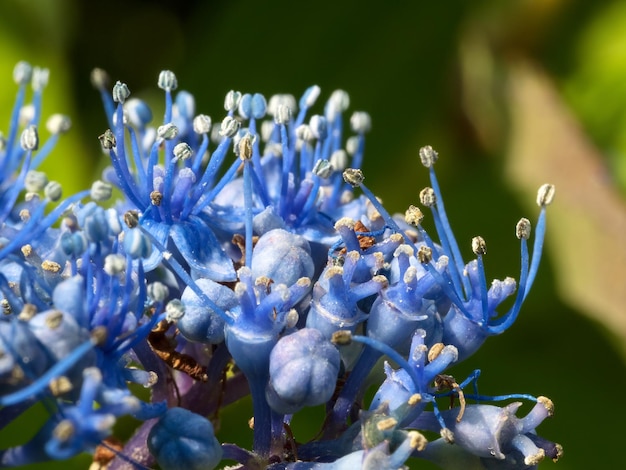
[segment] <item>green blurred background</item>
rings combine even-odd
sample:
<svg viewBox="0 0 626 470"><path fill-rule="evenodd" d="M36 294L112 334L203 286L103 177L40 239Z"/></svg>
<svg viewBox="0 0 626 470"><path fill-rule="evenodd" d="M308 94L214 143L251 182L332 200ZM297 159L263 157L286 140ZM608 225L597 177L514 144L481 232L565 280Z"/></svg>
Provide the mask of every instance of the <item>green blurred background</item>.
<svg viewBox="0 0 626 470"><path fill-rule="evenodd" d="M156 79L161 69L175 70L181 88L195 93L197 110L221 121L223 96L230 89L269 95L280 91L298 95L311 84L319 84L326 98L337 87L350 92L352 110L366 110L372 115L373 129L368 137L364 171L368 184L394 213L417 201L419 190L429 182L416 154L419 147L428 143L439 151L438 173L455 233L469 259L471 236L482 235L488 243L487 273L490 278L517 277L519 262L514 227L521 215L536 221L535 190L543 181L557 184L557 197L550 211L546 253L537 281L517 323L504 335L489 339L479 353L451 371L459 381L474 368L481 368L480 391L486 394L526 393L549 396L556 404L556 415L538 429L541 434L564 445L565 455L558 463L544 462L540 467L557 469L616 468L623 459L623 432L626 410L621 396L625 387L626 327L624 272L626 267L626 1L553 0L394 1L320 0L313 2L273 1L4 0L0 1L0 129L6 130L15 89L10 79L13 66L20 59L51 69L51 81L44 99L44 116L59 111L72 117L73 127L47 163L48 174L64 183L66 193L88 186L96 174L101 153L97 137L107 126L98 95L89 85L89 72L96 66L107 69L113 80L124 80L134 94L161 105ZM244 419L224 415L220 439L250 438ZM35 431L37 416L0 435L0 446L6 446ZM75 458L72 468L88 468L89 457ZM35 468L71 468L65 464ZM433 468L419 463L412 468Z"/></svg>

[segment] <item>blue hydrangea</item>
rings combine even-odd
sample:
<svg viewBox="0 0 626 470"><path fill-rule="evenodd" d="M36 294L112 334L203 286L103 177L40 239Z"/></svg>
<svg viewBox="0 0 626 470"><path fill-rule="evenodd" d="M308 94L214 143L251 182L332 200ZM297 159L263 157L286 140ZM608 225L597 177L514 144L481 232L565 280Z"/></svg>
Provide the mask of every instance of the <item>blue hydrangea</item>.
<svg viewBox="0 0 626 470"><path fill-rule="evenodd" d="M417 152L430 174L431 186L420 193L420 203L431 210L437 237L422 228L423 211L412 205L403 216L389 214L364 182L361 166L371 119L365 112L352 113L348 126L343 117L350 104L346 91L334 91L318 114L312 114L322 90L310 86L297 101L292 95L228 92L217 126L207 114L197 114L193 94L179 89L175 73L163 70L156 81L165 98L164 119L155 125L149 104L131 96L128 85L118 81L111 87L103 70L95 70L91 80L101 94L108 124L99 141L111 164L100 181L86 183L87 190L63 198L61 186L37 170L70 122L57 114L47 121L51 137L40 146L41 94L49 73L20 62L13 71L18 92L7 135L0 144L0 398L0 428L17 421L35 402L43 405L49 417L28 442L0 451L0 466L11 467L68 458L83 452L95 453L98 466L175 469L216 468L224 458L247 468L304 469L402 468L411 459L425 459L447 468L531 469L544 458L559 459L562 447L536 434L539 424L555 410L550 399L517 393L489 396L478 392L479 369L459 380L448 373L453 364L470 358L490 336L504 333L516 320L537 274L546 226L546 209L555 194L551 184L540 188L537 201L540 208L532 253L528 246L532 224L524 217L516 226L521 258L519 277L487 282L484 269L486 243L480 236L472 239L473 260L464 261L447 217L434 167L438 154L428 145ZM252 448L218 441L220 410L248 395L252 397L253 419L235 425L254 429ZM307 407L317 407L325 416L315 437L305 443L291 430L292 419ZM140 421L132 436L119 447L115 445L116 422L126 415ZM523 418L516 417L522 400L535 405ZM504 299L515 296L507 313L498 311ZM32 83L32 104L26 104L27 84ZM373 400L363 398L374 383ZM103 462L103 448L115 456ZM137 386L149 389L147 394L136 393Z"/></svg>

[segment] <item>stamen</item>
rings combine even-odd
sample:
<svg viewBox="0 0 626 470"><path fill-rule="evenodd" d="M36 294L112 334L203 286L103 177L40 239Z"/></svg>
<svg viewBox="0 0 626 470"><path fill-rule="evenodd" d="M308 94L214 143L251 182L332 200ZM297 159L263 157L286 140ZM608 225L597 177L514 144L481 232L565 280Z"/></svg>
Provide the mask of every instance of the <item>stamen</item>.
<svg viewBox="0 0 626 470"><path fill-rule="evenodd" d="M472 250L477 257L477 264L479 280L479 285L477 290L480 292L482 313L482 321L484 325L488 324L490 318L488 306L488 291L486 277L484 269L484 265L482 257L486 254L486 245L485 241L482 237L478 236L472 239Z"/></svg>
<svg viewBox="0 0 626 470"><path fill-rule="evenodd" d="M435 201L431 208L436 228L440 241L444 248L444 252L452 258L453 265L456 269L451 270L452 281L458 297L464 295L465 300L472 290L467 277L461 275L464 269L464 262L450 224L447 217L441 192L434 168L434 164L438 158L438 154L431 147L427 146L420 150L420 158L429 169L429 174L433 193L431 199Z"/></svg>
<svg viewBox="0 0 626 470"><path fill-rule="evenodd" d="M427 145L419 149L419 155L421 162L426 168L430 168L434 165L438 158L438 154L431 146Z"/></svg>
<svg viewBox="0 0 626 470"><path fill-rule="evenodd" d="M91 186L91 190L90 197L95 201L101 202L109 200L111 197L113 188L111 184L104 182L100 180L96 180Z"/></svg>
<svg viewBox="0 0 626 470"><path fill-rule="evenodd" d="M46 260L42 262L41 266L43 270L51 273L56 274L60 272L61 270L61 265L53 261L49 260Z"/></svg>
<svg viewBox="0 0 626 470"><path fill-rule="evenodd" d="M518 239L524 239L528 240L530 238L531 228L531 224L529 220L525 218L519 220L516 226L516 235Z"/></svg>
<svg viewBox="0 0 626 470"><path fill-rule="evenodd" d="M167 91L172 91L177 89L178 85L176 76L173 71L167 70L162 70L159 74L157 85L160 89Z"/></svg>
<svg viewBox="0 0 626 470"><path fill-rule="evenodd" d="M354 187L360 187L360 188L371 203L383 218L388 226L397 233L401 234L408 244L412 244L412 242L406 233L402 230L400 228L373 193L363 184L364 178L362 171L354 168L349 168L343 171L343 176L345 181Z"/></svg>
<svg viewBox="0 0 626 470"><path fill-rule="evenodd" d="M107 129L103 134L98 137L104 150L110 150L116 147L117 143L116 144L116 139L113 133L110 129Z"/></svg>
<svg viewBox="0 0 626 470"><path fill-rule="evenodd" d="M53 202L60 200L62 196L62 188L61 184L55 181L51 181L46 184L44 190L44 194L47 199Z"/></svg>
<svg viewBox="0 0 626 470"><path fill-rule="evenodd" d="M535 232L535 238L530 268L528 275L528 279L526 283L526 297L531 288L537 273L542 253L546 227L546 207L552 203L555 193L555 189L554 185L548 184L544 184L539 188L537 196L537 202L541 209Z"/></svg>
<svg viewBox="0 0 626 470"><path fill-rule="evenodd" d="M539 189L537 195L537 205L542 208L543 208L551 204L554 198L555 192L555 186L551 184L543 184Z"/></svg>
<svg viewBox="0 0 626 470"><path fill-rule="evenodd" d="M73 386L71 382L68 377L64 376L60 376L55 378L50 381L49 386L50 392L56 397L67 393L73 389Z"/></svg>
<svg viewBox="0 0 626 470"><path fill-rule="evenodd" d="M20 140L20 144L23 150L28 151L33 151L38 149L39 143L39 139L37 127L35 125L31 125L22 132Z"/></svg>
<svg viewBox="0 0 626 470"><path fill-rule="evenodd" d="M238 108L239 103L241 99L242 94L237 91L231 90L226 94L224 104L224 108L227 112L231 113Z"/></svg>
<svg viewBox="0 0 626 470"><path fill-rule="evenodd" d="M126 84L119 81L117 81L113 88L112 95L113 101L118 103L123 104L130 95L130 90ZM122 123L118 121L118 125L122 125Z"/></svg>

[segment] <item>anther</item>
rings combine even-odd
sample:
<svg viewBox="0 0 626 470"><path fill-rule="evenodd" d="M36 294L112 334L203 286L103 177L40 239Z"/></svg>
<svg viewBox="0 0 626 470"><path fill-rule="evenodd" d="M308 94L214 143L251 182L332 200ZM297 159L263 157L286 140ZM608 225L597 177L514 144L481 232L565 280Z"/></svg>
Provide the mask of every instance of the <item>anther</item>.
<svg viewBox="0 0 626 470"><path fill-rule="evenodd" d="M555 186L551 184L543 184L539 189L537 195L537 204L541 207L545 207L551 204L553 200L555 193Z"/></svg>
<svg viewBox="0 0 626 470"><path fill-rule="evenodd" d="M478 256L480 255L481 256L486 254L486 243L484 239L480 236L475 236L477 237L472 238L472 250L474 254Z"/></svg>
<svg viewBox="0 0 626 470"><path fill-rule="evenodd" d="M371 128L371 118L369 114L365 112L354 112L350 119L350 122L352 130L357 133L360 134L368 132Z"/></svg>
<svg viewBox="0 0 626 470"><path fill-rule="evenodd" d="M430 145L422 147L419 151L419 155L421 162L424 166L428 168L432 167L438 158L438 154Z"/></svg>
<svg viewBox="0 0 626 470"><path fill-rule="evenodd" d="M29 170L26 175L24 182L24 186L27 191L32 192L38 192L43 190L48 181L47 175L43 172L33 170Z"/></svg>
<svg viewBox="0 0 626 470"><path fill-rule="evenodd" d="M323 140L327 137L328 132L327 127L327 122L324 116L317 115L313 115L309 121L309 127L313 135L316 139Z"/></svg>
<svg viewBox="0 0 626 470"><path fill-rule="evenodd" d="M28 321L34 317L37 313L37 307L33 304L29 303L25 303L21 311L18 316L18 319L22 321Z"/></svg>
<svg viewBox="0 0 626 470"><path fill-rule="evenodd" d="M344 346L342 345L347 345L351 344L352 340L352 333L348 330L339 330L334 332L331 338L331 342L334 344Z"/></svg>
<svg viewBox="0 0 626 470"><path fill-rule="evenodd" d="M129 228L133 228L137 226L139 222L139 216L138 211L134 210L130 210L126 212L125 212L123 217L125 223Z"/></svg>
<svg viewBox="0 0 626 470"><path fill-rule="evenodd" d="M444 350L445 346L443 343L435 343L430 349L428 352L428 356L427 357L429 362L431 362L437 358L441 353Z"/></svg>
<svg viewBox="0 0 626 470"><path fill-rule="evenodd" d="M340 149L333 152L330 158L330 163L334 169L339 171L343 171L346 167L348 163L348 156L345 150Z"/></svg>
<svg viewBox="0 0 626 470"><path fill-rule="evenodd" d="M96 180L91 186L90 197L95 201L101 202L110 199L112 192L113 188L111 184L104 182L100 180Z"/></svg>
<svg viewBox="0 0 626 470"><path fill-rule="evenodd" d="M55 274L60 272L61 270L61 265L58 263L50 260L46 260L41 263L41 265L42 269L47 272L53 273Z"/></svg>
<svg viewBox="0 0 626 470"><path fill-rule="evenodd" d="M31 81L31 85L34 91L40 91L44 89L47 85L49 80L49 69L35 66L33 69L32 74Z"/></svg>
<svg viewBox="0 0 626 470"><path fill-rule="evenodd" d="M451 444L454 443L454 435L452 431L448 428L442 428L440 432L441 437L447 442Z"/></svg>
<svg viewBox="0 0 626 470"><path fill-rule="evenodd" d="M200 114L194 118L193 123L193 130L198 134L206 134L210 131L212 123L210 116L204 114Z"/></svg>
<svg viewBox="0 0 626 470"><path fill-rule="evenodd" d="M290 122L291 116L291 109L288 105L284 104L279 104L276 111L274 120L278 124L286 124Z"/></svg>
<svg viewBox="0 0 626 470"><path fill-rule="evenodd" d="M363 182L365 178L361 170L352 168L347 168L343 173L344 181L354 187L360 186Z"/></svg>
<svg viewBox="0 0 626 470"><path fill-rule="evenodd" d="M333 91L327 103L326 108L326 113L327 117L330 121L334 121L339 113L344 112L349 107L350 101L349 95L346 91L338 89L338 90Z"/></svg>
<svg viewBox="0 0 626 470"><path fill-rule="evenodd" d="M304 108L304 107L308 108L314 105L321 92L321 88L317 85L313 85L306 90L300 100L300 107Z"/></svg>
<svg viewBox="0 0 626 470"><path fill-rule="evenodd" d="M237 145L238 153L239 158L244 161L252 159L253 149L253 145L254 139L250 133L246 133L239 141Z"/></svg>
<svg viewBox="0 0 626 470"><path fill-rule="evenodd" d="M126 257L120 254L110 254L105 257L103 269L109 276L113 276L124 272L126 268Z"/></svg>
<svg viewBox="0 0 626 470"><path fill-rule="evenodd" d="M410 406L414 406L418 404L422 401L422 397L421 394L418 393L411 395L407 401L407 402Z"/></svg>
<svg viewBox="0 0 626 470"><path fill-rule="evenodd" d="M177 136L179 131L177 127L172 123L167 123L157 128L157 138L165 140L172 140Z"/></svg>
<svg viewBox="0 0 626 470"><path fill-rule="evenodd" d="M123 104L130 95L130 90L126 84L119 81L117 81L113 88L112 95L114 102L122 103Z"/></svg>
<svg viewBox="0 0 626 470"><path fill-rule="evenodd" d="M232 137L238 132L240 125L239 121L234 118L230 116L226 116L221 123L220 129L218 134L225 137Z"/></svg>
<svg viewBox="0 0 626 470"><path fill-rule="evenodd" d="M58 440L62 442L65 442L72 438L75 432L75 427L69 419L65 419L60 421L58 425L54 428L53 432L53 436Z"/></svg>
<svg viewBox="0 0 626 470"><path fill-rule="evenodd" d="M422 211L417 207L411 204L407 210L406 209L405 216L405 221L409 224L415 226L420 225L424 217Z"/></svg>
<svg viewBox="0 0 626 470"><path fill-rule="evenodd" d="M178 86L176 75L172 71L168 70L164 70L159 73L157 84L159 88L166 91L170 91L175 90Z"/></svg>
<svg viewBox="0 0 626 470"><path fill-rule="evenodd" d="M278 118L279 108L282 106L289 110L295 110L297 105L296 101L293 95L287 94L276 94L271 96L268 102L267 107L267 113L275 117L276 122L278 122Z"/></svg>
<svg viewBox="0 0 626 470"><path fill-rule="evenodd" d="M91 72L90 76L90 80L93 87L99 90L99 89L108 88L110 80L108 75L106 71L100 68L94 68Z"/></svg>
<svg viewBox="0 0 626 470"><path fill-rule="evenodd" d="M436 203L436 197L435 193L433 189L429 187L425 187L422 191L421 190L419 195L421 204L425 206L426 207L431 207L435 205Z"/></svg>
<svg viewBox="0 0 626 470"><path fill-rule="evenodd" d="M226 95L224 105L225 110L229 112L235 110L238 106L241 99L242 94L238 91L230 90Z"/></svg>
<svg viewBox="0 0 626 470"><path fill-rule="evenodd" d="M56 181L49 181L44 188L44 194L47 199L54 202L59 200L62 196L62 187L60 183Z"/></svg>
<svg viewBox="0 0 626 470"><path fill-rule="evenodd" d="M104 150L110 150L116 147L116 139L113 133L110 129L107 129L103 134L98 137Z"/></svg>
<svg viewBox="0 0 626 470"><path fill-rule="evenodd" d="M423 451L428 443L427 439L424 435L417 431L408 431L408 435L410 439L410 446L418 451Z"/></svg>
<svg viewBox="0 0 626 470"><path fill-rule="evenodd" d="M314 135L309 125L307 124L302 124L296 128L295 131L296 138L305 142L311 142L313 141L315 136Z"/></svg>
<svg viewBox="0 0 626 470"><path fill-rule="evenodd" d="M165 308L166 314L166 318L169 322L173 322L178 320L184 316L185 312L185 306L179 299L174 299L167 303Z"/></svg>
<svg viewBox="0 0 626 470"><path fill-rule="evenodd" d="M346 144L346 151L348 155L353 156L357 153L359 146L359 140L358 136L352 136L347 139Z"/></svg>
<svg viewBox="0 0 626 470"><path fill-rule="evenodd" d="M22 149L26 151L30 151L37 150L39 142L37 127L34 125L30 125L23 131L21 135L20 142Z"/></svg>
<svg viewBox="0 0 626 470"><path fill-rule="evenodd" d="M168 298L169 294L169 290L168 286L158 281L153 282L147 285L147 294L149 298L155 302L161 302Z"/></svg>
<svg viewBox="0 0 626 470"><path fill-rule="evenodd" d="M24 61L19 61L15 66L13 72L13 78L14 82L18 85L26 85L31 79L33 68L29 63Z"/></svg>
<svg viewBox="0 0 626 470"><path fill-rule="evenodd" d="M529 220L525 218L521 218L516 225L516 235L518 239L523 239L528 240L530 236L531 230L531 224Z"/></svg>
<svg viewBox="0 0 626 470"><path fill-rule="evenodd" d="M392 417L387 418L377 422L376 424L376 428L380 431L387 431L392 429L399 423L396 419Z"/></svg>
<svg viewBox="0 0 626 470"><path fill-rule="evenodd" d="M192 157L193 152L191 148L188 144L184 142L180 142L174 147L173 152L175 158L182 160L186 160Z"/></svg>
<svg viewBox="0 0 626 470"><path fill-rule="evenodd" d="M417 254L417 258L421 264L427 264L431 262L432 260L432 250L431 248L424 245L422 245L419 249Z"/></svg>
<svg viewBox="0 0 626 470"><path fill-rule="evenodd" d="M54 378L50 381L49 386L50 391L53 396L59 396L68 392L72 390L73 387L71 381L65 376L61 376Z"/></svg>
<svg viewBox="0 0 626 470"><path fill-rule="evenodd" d="M163 198L163 194L159 191L155 190L150 193L150 196L151 204L155 206L160 206Z"/></svg>
<svg viewBox="0 0 626 470"><path fill-rule="evenodd" d="M19 211L19 217L22 222L27 222L29 219L30 221L31 214L29 210L27 209L23 209Z"/></svg>
<svg viewBox="0 0 626 470"><path fill-rule="evenodd" d="M54 114L47 119L46 126L47 130L52 134L61 134L66 132L70 130L71 126L71 122L70 118L64 115L60 114Z"/></svg>
<svg viewBox="0 0 626 470"><path fill-rule="evenodd" d="M331 175L333 171L333 167L331 163L327 160L318 160L315 164L312 170L313 174L322 178L327 178Z"/></svg>
<svg viewBox="0 0 626 470"><path fill-rule="evenodd" d="M292 308L288 312L285 319L285 323L287 328L291 328L295 327L299 319L299 314L297 310Z"/></svg>
<svg viewBox="0 0 626 470"><path fill-rule="evenodd" d="M97 326L92 329L90 337L93 344L97 346L101 346L105 344L108 334L107 328L104 326Z"/></svg>
<svg viewBox="0 0 626 470"><path fill-rule="evenodd" d="M63 320L63 312L56 310L51 312L46 315L45 322L46 326L50 329L57 329L61 324Z"/></svg>

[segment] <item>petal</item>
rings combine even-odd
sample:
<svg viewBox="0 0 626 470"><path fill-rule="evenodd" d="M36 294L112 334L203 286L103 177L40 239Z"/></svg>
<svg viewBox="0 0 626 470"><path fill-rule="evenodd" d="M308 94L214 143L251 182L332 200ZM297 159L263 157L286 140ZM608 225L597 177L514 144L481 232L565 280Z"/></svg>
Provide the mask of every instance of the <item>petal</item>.
<svg viewBox="0 0 626 470"><path fill-rule="evenodd" d="M170 232L170 228L167 224L157 222L151 219L143 219L141 222L142 227L149 232L151 236L155 238L161 246L167 246L167 240ZM160 263L163 257L163 253L153 246L152 252L149 257L143 260L143 266L145 271L148 272L155 269Z"/></svg>
<svg viewBox="0 0 626 470"><path fill-rule="evenodd" d="M199 219L191 216L190 221L174 225L171 230L171 237L176 246L191 268L201 276L219 282L236 280L236 275L232 261L223 250L218 240L210 228Z"/></svg>

